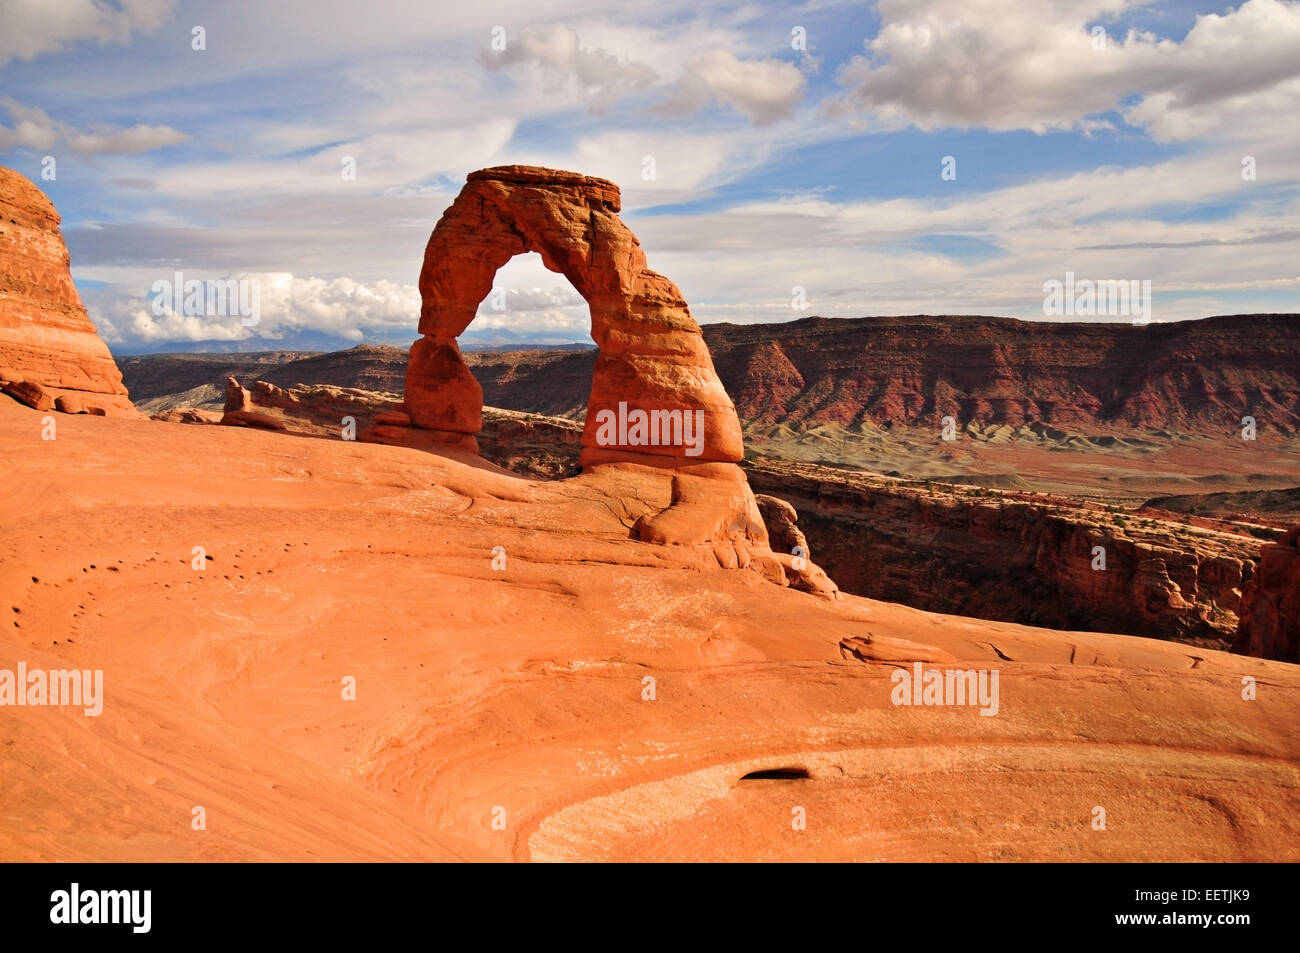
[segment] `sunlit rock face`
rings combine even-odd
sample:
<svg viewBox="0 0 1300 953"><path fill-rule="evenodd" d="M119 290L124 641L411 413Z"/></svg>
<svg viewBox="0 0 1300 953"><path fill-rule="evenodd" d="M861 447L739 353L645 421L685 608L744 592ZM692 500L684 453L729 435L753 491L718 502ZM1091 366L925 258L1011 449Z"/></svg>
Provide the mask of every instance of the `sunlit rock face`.
<svg viewBox="0 0 1300 953"><path fill-rule="evenodd" d="M114 359L89 318L71 278L68 253L59 230L60 217L48 197L22 174L0 167L0 389L22 403L39 410L135 417L140 416L130 401Z"/></svg>

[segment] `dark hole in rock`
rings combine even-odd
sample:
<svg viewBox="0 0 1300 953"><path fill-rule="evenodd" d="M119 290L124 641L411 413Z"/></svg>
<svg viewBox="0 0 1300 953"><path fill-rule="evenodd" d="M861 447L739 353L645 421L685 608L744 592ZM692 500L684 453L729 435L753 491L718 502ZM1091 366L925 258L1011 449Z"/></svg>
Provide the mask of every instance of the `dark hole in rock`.
<svg viewBox="0 0 1300 953"><path fill-rule="evenodd" d="M810 775L805 768L797 767L783 767L754 771L742 776L741 781L758 780L781 780L785 781L810 779Z"/></svg>

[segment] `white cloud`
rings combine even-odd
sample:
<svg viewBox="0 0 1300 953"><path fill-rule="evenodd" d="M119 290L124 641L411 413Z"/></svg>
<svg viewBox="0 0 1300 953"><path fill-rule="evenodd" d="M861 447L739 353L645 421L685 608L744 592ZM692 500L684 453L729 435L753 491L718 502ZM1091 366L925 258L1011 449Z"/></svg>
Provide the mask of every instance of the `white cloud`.
<svg viewBox="0 0 1300 953"><path fill-rule="evenodd" d="M5 0L0 9L0 66L12 59L27 60L82 42L125 44L135 35L152 31L172 16L175 0L118 0L117 4L101 0Z"/></svg>
<svg viewBox="0 0 1300 953"><path fill-rule="evenodd" d="M12 127L0 126L0 150L22 147L45 151L53 149L61 139L73 152L84 155L132 155L191 140L189 136L171 127L140 124L130 127L114 127L100 123L81 129L53 119L40 109L23 105L9 97L0 97L0 106L7 111L14 123Z"/></svg>
<svg viewBox="0 0 1300 953"><path fill-rule="evenodd" d="M742 61L728 49L720 47L701 51L690 59L682 76L676 81L672 94L660 110L667 115L689 115L714 102L729 106L746 115L757 125L766 125L791 116L803 95L805 80L799 69L787 62L771 59Z"/></svg>
<svg viewBox="0 0 1300 953"><path fill-rule="evenodd" d="M1090 115L1122 108L1127 97L1142 97L1124 113L1132 121L1149 127L1159 137L1182 138L1224 122L1245 96L1263 93L1300 76L1300 3L1277 0L1249 0L1227 14L1203 14L1181 43L1130 29L1123 37L1108 35L1103 49L1094 48L1092 28L1141 3L1126 0L880 0L881 28L863 56L855 57L839 71L840 82L847 88L842 103L868 112L885 128L911 124L920 128L977 127L998 130L1027 129L1038 132L1081 127Z"/></svg>
<svg viewBox="0 0 1300 953"><path fill-rule="evenodd" d="M735 38L709 31L694 31L683 28L673 33L674 43L666 35L645 31L639 48L661 68L597 47L583 46L575 29L560 24L524 30L519 38L508 39L505 50L482 50L479 62L492 71L531 67L549 93L569 91L594 108L605 109L624 96L653 86L665 89L667 96L655 109L660 115L676 118L687 117L714 103L735 109L759 126L791 116L806 87L802 73L791 63L773 59L740 59L732 51ZM626 31L598 30L612 41L636 47ZM683 58L682 48L694 50Z"/></svg>
<svg viewBox="0 0 1300 953"><path fill-rule="evenodd" d="M644 88L658 78L656 72L645 64L626 60L604 50L582 47L574 30L561 24L524 29L518 38L506 38L505 50L482 50L479 61L490 70L505 70L517 67L531 67L537 71L549 91L559 91L571 87L580 98L596 108L606 108L626 92Z"/></svg>
<svg viewBox="0 0 1300 953"><path fill-rule="evenodd" d="M165 294L155 309L155 297L147 286L112 285L83 292L87 309L106 341L136 346L169 341L235 341L255 338L276 341L304 330L348 340L361 341L367 334L388 329L414 329L421 308L418 287L387 281L361 283L347 277L325 278L278 273L205 274L190 271L182 272L184 281L232 278L249 283L246 300L257 300L259 323L245 328L240 313L192 315L176 313ZM172 282L171 273L158 277Z"/></svg>

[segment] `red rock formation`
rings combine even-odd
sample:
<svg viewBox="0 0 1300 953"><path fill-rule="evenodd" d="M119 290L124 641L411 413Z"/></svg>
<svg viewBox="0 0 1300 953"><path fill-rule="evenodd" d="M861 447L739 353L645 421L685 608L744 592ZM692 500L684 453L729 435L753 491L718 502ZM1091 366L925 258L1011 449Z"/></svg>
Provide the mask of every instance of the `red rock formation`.
<svg viewBox="0 0 1300 953"><path fill-rule="evenodd" d="M1053 631L935 614L853 596L824 601L705 563L684 547L650 547L626 540L628 510L592 480L530 481L448 456L230 427L189 427L77 416L60 422L60 438L32 453L31 410L0 400L0 581L6 625L0 629L0 669L102 670L103 717L86 719L78 708L4 708L0 765L0 862L509 860L799 862L1294 862L1300 860L1300 779L1295 768L1300 666L1143 639ZM998 673L1001 694L996 718L973 707L899 707L894 674L923 667ZM600 466L643 494L659 492L645 473ZM193 805L206 805L209 830L196 835L189 822ZM1258 700L1244 703L1239 694L1243 675L1259 681ZM1109 830L1093 829L1093 805L1107 806ZM792 830L793 806L805 808L806 830ZM196 572L192 546L216 560Z"/></svg>
<svg viewBox="0 0 1300 953"><path fill-rule="evenodd" d="M811 555L806 538L797 525L798 515L794 507L785 500L770 495L756 494L755 498L767 529L773 550L788 552L811 559Z"/></svg>
<svg viewBox="0 0 1300 953"><path fill-rule="evenodd" d="M668 505L634 519L631 537L648 542L704 548L726 568L753 568L772 580L833 598L836 588L816 567L785 565L789 560L771 552L762 519L738 461L744 456L740 425L733 405L717 376L701 332L679 290L668 279L648 269L637 239L619 220L620 190L606 180L537 167L508 166L476 171L434 229L427 246L419 282L422 296L420 338L410 349L402 422L378 422L362 439L404 446L476 454L475 434L482 428L482 389L460 353L456 339L471 323L499 268L516 255L537 251L548 269L565 275L588 302L597 351L582 442L581 465L594 482L621 481L620 473L594 474L601 467L636 467L643 486L668 483ZM627 489L641 503L638 487Z"/></svg>
<svg viewBox="0 0 1300 953"><path fill-rule="evenodd" d="M1278 543L1263 546L1255 575L1243 593L1240 623L1233 651L1241 654L1292 662L1300 662L1300 525L1287 531Z"/></svg>
<svg viewBox="0 0 1300 953"><path fill-rule="evenodd" d="M450 435L464 446L481 425L482 390L460 354L455 340L473 320L480 302L490 293L495 272L513 256L538 251L548 269L563 274L589 303L593 337L598 346L584 437L583 465L615 461L661 463L656 457L684 463L739 462L744 449L734 407L717 377L701 333L676 285L648 268L637 239L619 219L620 197L617 186L605 180L536 167L509 166L475 171L430 236L419 281L423 301L419 329L423 336L411 349L404 401L416 428ZM601 431L602 423L638 412L702 413L703 437L700 447L689 447L681 436L666 445L644 441L634 427Z"/></svg>
<svg viewBox="0 0 1300 953"><path fill-rule="evenodd" d="M134 417L140 416L130 401L115 362L86 313L69 272L69 256L58 228L60 219L52 203L32 182L13 170L0 168L0 389L36 410Z"/></svg>
<svg viewBox="0 0 1300 953"><path fill-rule="evenodd" d="M174 408L158 412L150 415L150 419L161 422L205 425L222 423L223 414L201 408L187 407L183 408Z"/></svg>

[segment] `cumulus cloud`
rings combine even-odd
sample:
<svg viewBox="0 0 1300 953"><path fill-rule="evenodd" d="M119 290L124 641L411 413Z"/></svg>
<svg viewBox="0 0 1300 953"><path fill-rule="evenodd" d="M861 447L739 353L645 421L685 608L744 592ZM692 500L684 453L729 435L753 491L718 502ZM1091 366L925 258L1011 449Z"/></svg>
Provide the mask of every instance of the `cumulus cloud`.
<svg viewBox="0 0 1300 953"><path fill-rule="evenodd" d="M526 29L518 39L508 39L504 51L484 50L479 61L492 71L531 66L554 88L569 87L595 108L604 109L624 95L658 84L666 87L667 97L655 110L662 115L674 118L686 117L714 103L735 109L760 126L791 116L806 87L803 75L793 64L775 59L740 59L724 45L708 45L691 54L685 63L672 64L675 77L664 81L659 71L646 64L620 57L604 49L581 46L578 34L568 26Z"/></svg>
<svg viewBox="0 0 1300 953"><path fill-rule="evenodd" d="M248 273L217 275L182 272L183 282L233 279L242 285L246 301L257 302L258 323L244 327L241 314L233 306L228 314L187 314L177 311L168 293L155 294L151 288L119 285L87 289L83 294L87 309L105 339L111 343L135 346L172 341L236 341L250 339L282 340L305 331L358 342L385 330L414 329L421 308L418 287L389 281L362 283L347 277L326 278L279 273ZM175 284L173 273L160 274L157 279Z"/></svg>
<svg viewBox="0 0 1300 953"><path fill-rule="evenodd" d="M23 105L8 97L0 97L0 105L10 116L12 126L0 125L0 151L18 147L25 147L43 151L51 150L62 140L72 152L84 155L132 155L188 141L189 136L171 127L140 124L129 127L114 127L99 123L82 129L53 119L41 109Z"/></svg>
<svg viewBox="0 0 1300 953"><path fill-rule="evenodd" d="M863 56L855 57L840 70L839 81L846 89L840 104L866 111L887 128L910 124L920 128L981 127L996 130L1029 129L1037 132L1085 127L1089 116L1121 108L1130 122L1150 127L1156 137L1185 138L1224 119L1229 111L1216 109L1214 119L1196 121L1212 106L1238 107L1243 97L1264 92L1300 77L1300 3L1283 0L1249 0L1228 13L1200 15L1186 38L1176 41L1131 29L1119 37L1102 25L1139 3L1128 0L880 0L881 28ZM1104 43L1098 49L1096 29L1108 30Z"/></svg>
<svg viewBox="0 0 1300 953"><path fill-rule="evenodd" d="M0 66L12 59L29 60L80 42L103 44L126 44L135 34L151 32L172 16L175 0L119 0L115 3L104 0L5 0L0 6Z"/></svg>
<svg viewBox="0 0 1300 953"><path fill-rule="evenodd" d="M790 63L771 59L742 61L724 47L699 52L690 59L683 74L676 82L673 93L662 109L668 115L693 113L713 102L729 106L746 115L757 125L766 125L792 115L804 92L805 81L802 73Z"/></svg>
<svg viewBox="0 0 1300 953"><path fill-rule="evenodd" d="M270 343L296 341L300 335L356 342L415 336L421 301L417 285L387 281L361 282L348 277L326 278L279 272L249 272L223 275L183 271L181 307L178 311L169 290L175 286L174 272L159 273L156 280L169 282L160 295L152 292L152 280L145 274L140 285L114 284L88 286L81 292L88 311L103 338L113 345L131 349L176 342L231 342L264 340ZM567 343L586 339L591 326L586 300L569 284L514 286L513 280L530 276L541 264L532 254L503 272L495 293L483 301L465 339L496 339L503 331L511 339ZM204 282L233 280L243 287L227 299L233 303L227 314L184 314L184 283L192 280ZM236 303L238 293L257 303L258 322L244 327Z"/></svg>
<svg viewBox="0 0 1300 953"><path fill-rule="evenodd" d="M570 87L583 99L596 108L607 107L624 93L646 87L658 78L656 72L645 64L625 60L605 50L581 47L576 31L558 23L549 27L524 29L518 38L506 37L505 50L483 50L479 60L489 70L505 70L518 67L535 69L547 84L555 89Z"/></svg>

